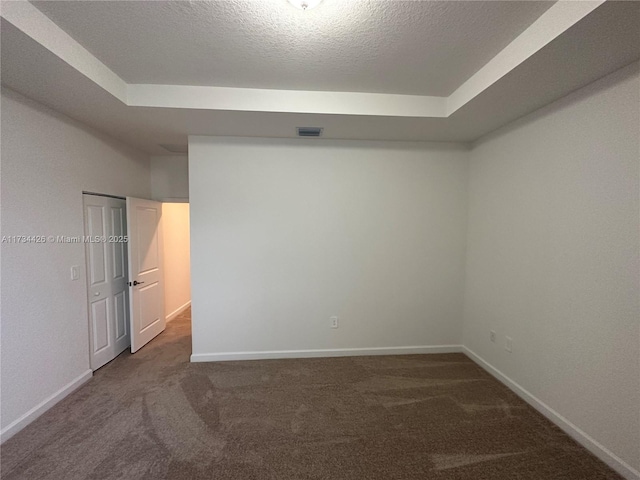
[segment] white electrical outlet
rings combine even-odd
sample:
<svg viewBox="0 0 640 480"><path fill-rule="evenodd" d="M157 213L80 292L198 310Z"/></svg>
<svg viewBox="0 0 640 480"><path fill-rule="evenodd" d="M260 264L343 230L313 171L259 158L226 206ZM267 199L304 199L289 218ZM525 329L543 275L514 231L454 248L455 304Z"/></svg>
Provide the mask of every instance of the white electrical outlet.
<svg viewBox="0 0 640 480"><path fill-rule="evenodd" d="M490 332L490 341L494 343L496 342L496 332L492 330Z"/></svg>
<svg viewBox="0 0 640 480"><path fill-rule="evenodd" d="M504 347L507 352L512 352L512 338L507 336L505 338L505 347Z"/></svg>
<svg viewBox="0 0 640 480"><path fill-rule="evenodd" d="M339 326L339 320L337 316L333 316L331 317L330 318L330 328L337 329Z"/></svg>

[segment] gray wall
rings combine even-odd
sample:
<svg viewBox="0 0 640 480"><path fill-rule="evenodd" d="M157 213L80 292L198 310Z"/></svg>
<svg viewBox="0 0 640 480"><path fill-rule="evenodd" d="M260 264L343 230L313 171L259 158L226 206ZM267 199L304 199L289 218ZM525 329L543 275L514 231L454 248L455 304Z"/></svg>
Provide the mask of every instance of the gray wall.
<svg viewBox="0 0 640 480"><path fill-rule="evenodd" d="M75 236L84 234L82 190L124 196L150 197L148 157L120 144L9 90L2 89L1 199L2 209L1 225L2 235L58 235ZM37 411L38 406L90 375L84 244L16 244L2 243L1 338L1 426L4 438L13 431L21 417ZM72 265L80 266L80 280L70 281L70 269Z"/></svg>
<svg viewBox="0 0 640 480"><path fill-rule="evenodd" d="M188 167L188 157L185 155L175 155L171 156L154 156L150 157L151 178L151 195L153 200L164 202L188 202L189 198Z"/></svg>
<svg viewBox="0 0 640 480"><path fill-rule="evenodd" d="M349 142L191 137L189 159L191 216L193 339L194 359L213 359L230 352L240 358L243 353L323 350L323 356L336 349L458 345L461 338L466 218L467 152L463 147L445 144L407 144L388 142ZM339 329L329 329L329 319L334 314L340 318Z"/></svg>
<svg viewBox="0 0 640 480"><path fill-rule="evenodd" d="M640 394L639 217L640 87L637 63L582 90L481 140L470 153L469 214L464 344L573 425L635 469L640 469ZM505 335L513 338L513 353L504 351ZM488 331L495 330L499 341L491 344Z"/></svg>

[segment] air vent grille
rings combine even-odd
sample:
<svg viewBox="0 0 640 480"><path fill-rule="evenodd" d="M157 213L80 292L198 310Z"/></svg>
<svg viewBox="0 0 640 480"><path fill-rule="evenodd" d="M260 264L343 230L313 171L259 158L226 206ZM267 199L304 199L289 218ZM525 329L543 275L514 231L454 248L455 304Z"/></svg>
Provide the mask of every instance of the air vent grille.
<svg viewBox="0 0 640 480"><path fill-rule="evenodd" d="M323 130L323 128L319 127L297 127L297 135L300 137L318 137L322 136Z"/></svg>

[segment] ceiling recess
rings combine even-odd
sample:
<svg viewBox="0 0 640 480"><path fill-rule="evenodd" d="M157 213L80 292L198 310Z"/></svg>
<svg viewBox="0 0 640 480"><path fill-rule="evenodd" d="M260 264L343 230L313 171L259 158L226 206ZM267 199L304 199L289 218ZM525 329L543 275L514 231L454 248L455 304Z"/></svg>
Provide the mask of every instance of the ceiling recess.
<svg viewBox="0 0 640 480"><path fill-rule="evenodd" d="M159 144L159 146L172 153L178 153L187 154L188 152L188 145L172 144Z"/></svg>
<svg viewBox="0 0 640 480"><path fill-rule="evenodd" d="M319 127L297 127L297 133L298 137L318 137L322 136L323 130L323 128Z"/></svg>

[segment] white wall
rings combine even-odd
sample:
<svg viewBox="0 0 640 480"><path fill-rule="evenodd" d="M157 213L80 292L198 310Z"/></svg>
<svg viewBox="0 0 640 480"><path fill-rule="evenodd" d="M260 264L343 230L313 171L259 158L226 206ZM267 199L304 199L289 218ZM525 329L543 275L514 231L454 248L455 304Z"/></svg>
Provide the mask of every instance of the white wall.
<svg viewBox="0 0 640 480"><path fill-rule="evenodd" d="M163 203L162 212L164 255L164 292L165 312L168 321L172 319L189 305L191 299L190 286L190 246L189 203Z"/></svg>
<svg viewBox="0 0 640 480"><path fill-rule="evenodd" d="M2 314L1 363L1 426L4 439L30 419L28 415L38 413L38 406L43 406L90 376L84 244L11 244L3 243L1 273L4 280L1 293ZM150 197L148 157L118 143L11 91L2 89L1 199L3 235L83 235L82 190L124 196ZM80 280L70 281L70 268L73 264L81 267Z"/></svg>
<svg viewBox="0 0 640 480"><path fill-rule="evenodd" d="M330 349L458 345L461 337L466 215L467 150L448 144L422 144L217 138L190 136L189 154L191 225L192 268L193 360L219 359L230 353ZM329 329L329 319L333 314L340 317L339 329Z"/></svg>
<svg viewBox="0 0 640 480"><path fill-rule="evenodd" d="M617 456L629 467L640 470L640 392L639 217L640 85L637 63L481 140L470 153L469 214L464 342L466 346L580 430L597 443ZM513 337L513 354L503 350L505 336ZM497 331L498 343L489 342L489 330Z"/></svg>
<svg viewBox="0 0 640 480"><path fill-rule="evenodd" d="M189 200L188 158L185 154L171 156L150 156L151 199L163 202L163 232L164 246L165 312L168 320L172 319L190 303L190 258L189 235Z"/></svg>
<svg viewBox="0 0 640 480"><path fill-rule="evenodd" d="M178 155L174 156L154 156L150 157L151 175L151 194L153 200L165 202L188 202L189 196L188 169L188 157L185 155Z"/></svg>
<svg viewBox="0 0 640 480"><path fill-rule="evenodd" d="M640 84L637 63L479 141L470 152L456 145L246 139L190 137L190 165L193 266L194 360L276 355L331 354L340 350L460 344L462 337L468 350L518 384L575 428L582 440L631 474L640 467L637 447L640 443L640 245L639 230ZM82 190L149 197L149 161L143 156L13 93L2 90L2 234L82 234ZM88 358L85 280L69 281L69 266L84 265L83 245L2 245L2 431L11 433L20 417L88 374ZM184 158L155 157L151 175L154 199L189 198ZM329 316L340 316L339 329L329 329ZM506 335L513 338L512 354L502 348ZM496 345L488 341L491 328L499 334Z"/></svg>

